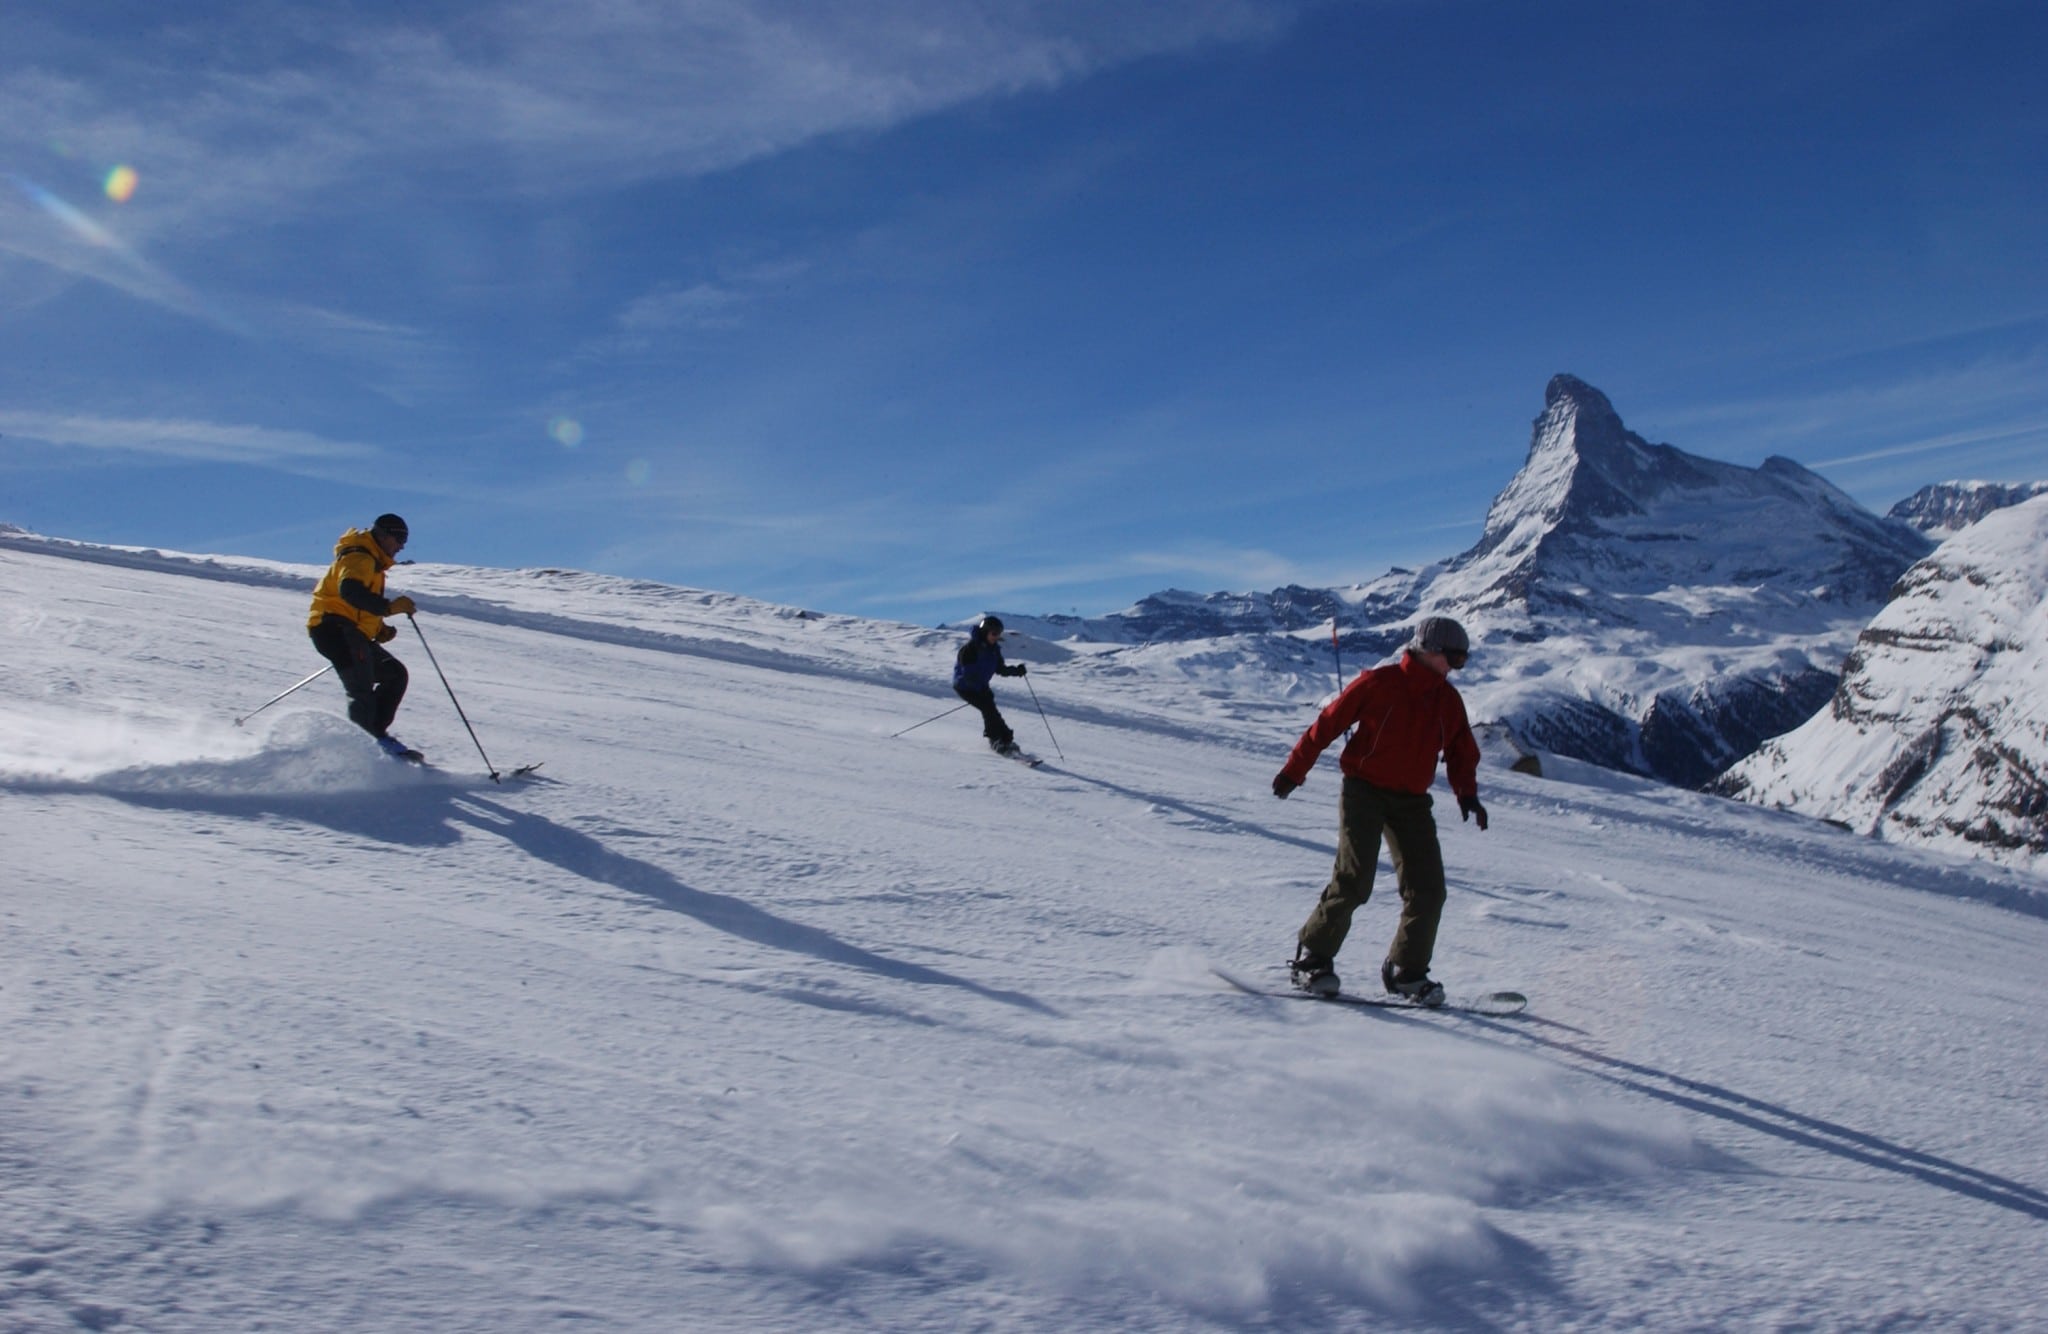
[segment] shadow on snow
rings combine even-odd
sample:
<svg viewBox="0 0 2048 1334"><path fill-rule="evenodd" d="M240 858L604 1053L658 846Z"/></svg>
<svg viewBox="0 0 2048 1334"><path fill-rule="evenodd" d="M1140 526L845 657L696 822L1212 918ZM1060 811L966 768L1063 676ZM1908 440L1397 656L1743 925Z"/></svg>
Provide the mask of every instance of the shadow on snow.
<svg viewBox="0 0 2048 1334"><path fill-rule="evenodd" d="M957 988L999 1003L1047 1015L1058 1012L1027 994L991 988L949 972L892 958L844 941L830 932L782 917L733 895L694 888L657 864L613 851L598 840L541 816L508 807L452 784L426 783L397 794L313 795L137 790L73 780L4 780L0 789L28 794L100 796L148 809L200 813L240 819L282 818L370 840L418 848L448 847L460 842L465 827L500 837L533 858L582 879L633 894L739 939L908 984Z"/></svg>

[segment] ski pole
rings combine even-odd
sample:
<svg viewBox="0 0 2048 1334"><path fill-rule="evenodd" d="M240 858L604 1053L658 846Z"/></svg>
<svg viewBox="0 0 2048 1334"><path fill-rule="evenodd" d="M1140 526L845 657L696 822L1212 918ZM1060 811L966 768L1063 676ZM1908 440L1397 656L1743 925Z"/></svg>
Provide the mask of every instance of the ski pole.
<svg viewBox="0 0 2048 1334"><path fill-rule="evenodd" d="M891 739L904 735L911 731L950 715L968 707L965 702L953 708L904 729L891 735Z"/></svg>
<svg viewBox="0 0 2048 1334"><path fill-rule="evenodd" d="M1049 719L1038 700L1035 691L1031 684L1028 675L1024 677L1029 691L1047 729L1049 738L1053 741L1056 752L1063 761L1064 755L1050 727Z"/></svg>
<svg viewBox="0 0 2048 1334"><path fill-rule="evenodd" d="M295 684L242 717L234 719L234 725L240 727L250 718L285 698L333 669L331 663L299 681Z"/></svg>
<svg viewBox="0 0 2048 1334"><path fill-rule="evenodd" d="M420 637L422 645L448 693L457 711L486 765L489 775L495 784L501 781L499 773L489 759L444 673L423 634L419 631L416 620L412 613L406 613L416 635Z"/></svg>

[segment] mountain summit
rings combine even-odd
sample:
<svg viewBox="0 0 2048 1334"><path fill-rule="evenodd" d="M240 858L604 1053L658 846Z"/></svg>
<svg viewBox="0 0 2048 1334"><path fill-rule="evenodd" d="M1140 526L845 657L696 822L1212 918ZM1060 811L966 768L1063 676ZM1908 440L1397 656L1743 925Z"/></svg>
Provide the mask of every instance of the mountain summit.
<svg viewBox="0 0 2048 1334"><path fill-rule="evenodd" d="M1523 604L1533 616L1580 611L1633 623L1631 599L1658 596L1676 588L1747 588L1842 604L1880 604L1896 575L1930 549L1931 542L1905 525L1876 517L1838 489L1790 459L1772 456L1756 469L1702 458L1665 444L1651 444L1625 426L1606 395L1573 375L1559 374L1546 387L1544 411L1535 421L1527 462L1493 503L1480 542L1457 558L1434 592L1447 606L1469 611Z"/></svg>

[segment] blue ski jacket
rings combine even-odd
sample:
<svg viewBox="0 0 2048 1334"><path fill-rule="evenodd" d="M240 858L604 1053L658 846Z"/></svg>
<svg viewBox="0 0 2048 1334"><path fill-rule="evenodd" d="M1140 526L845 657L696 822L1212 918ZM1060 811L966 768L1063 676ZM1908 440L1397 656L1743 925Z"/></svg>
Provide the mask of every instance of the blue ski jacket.
<svg viewBox="0 0 2048 1334"><path fill-rule="evenodd" d="M958 652L953 673L953 684L956 689L987 689L994 675L1014 676L1023 674L1023 668L1007 666L999 646L976 637L969 639Z"/></svg>

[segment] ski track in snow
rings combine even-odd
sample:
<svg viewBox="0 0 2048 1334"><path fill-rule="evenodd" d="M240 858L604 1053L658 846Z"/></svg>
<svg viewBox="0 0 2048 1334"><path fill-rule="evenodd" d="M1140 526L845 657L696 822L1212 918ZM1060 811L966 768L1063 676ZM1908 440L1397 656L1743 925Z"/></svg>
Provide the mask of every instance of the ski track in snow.
<svg viewBox="0 0 2048 1334"><path fill-rule="evenodd" d="M1334 849L1335 756L1287 803L1265 789L1305 715L1137 674L1103 677L1022 648L1066 755L1035 771L993 760L960 717L889 737L943 707L952 636L590 576L406 566L397 573L497 768L545 759L534 779L493 784L412 634L393 645L414 673L397 733L429 751L432 769L392 765L341 719L339 687L322 679L238 730L227 721L319 665L300 629L313 570L0 539L0 802L11 871L0 901L0 1329L517 1329L577 1320L617 1329L1118 1329L2021 1328L2034 1321L2048 1225L2040 971L2048 935L2039 880L1558 761L1544 780L1487 768L1488 834L1439 811L1453 889L1435 970L1459 991L1515 986L1533 1005L1515 1019L1322 1006L1239 993L1217 972L1274 984ZM1356 984L1375 974L1395 901L1387 867L1339 965ZM1001 696L1020 737L1043 728L1022 689Z"/></svg>

